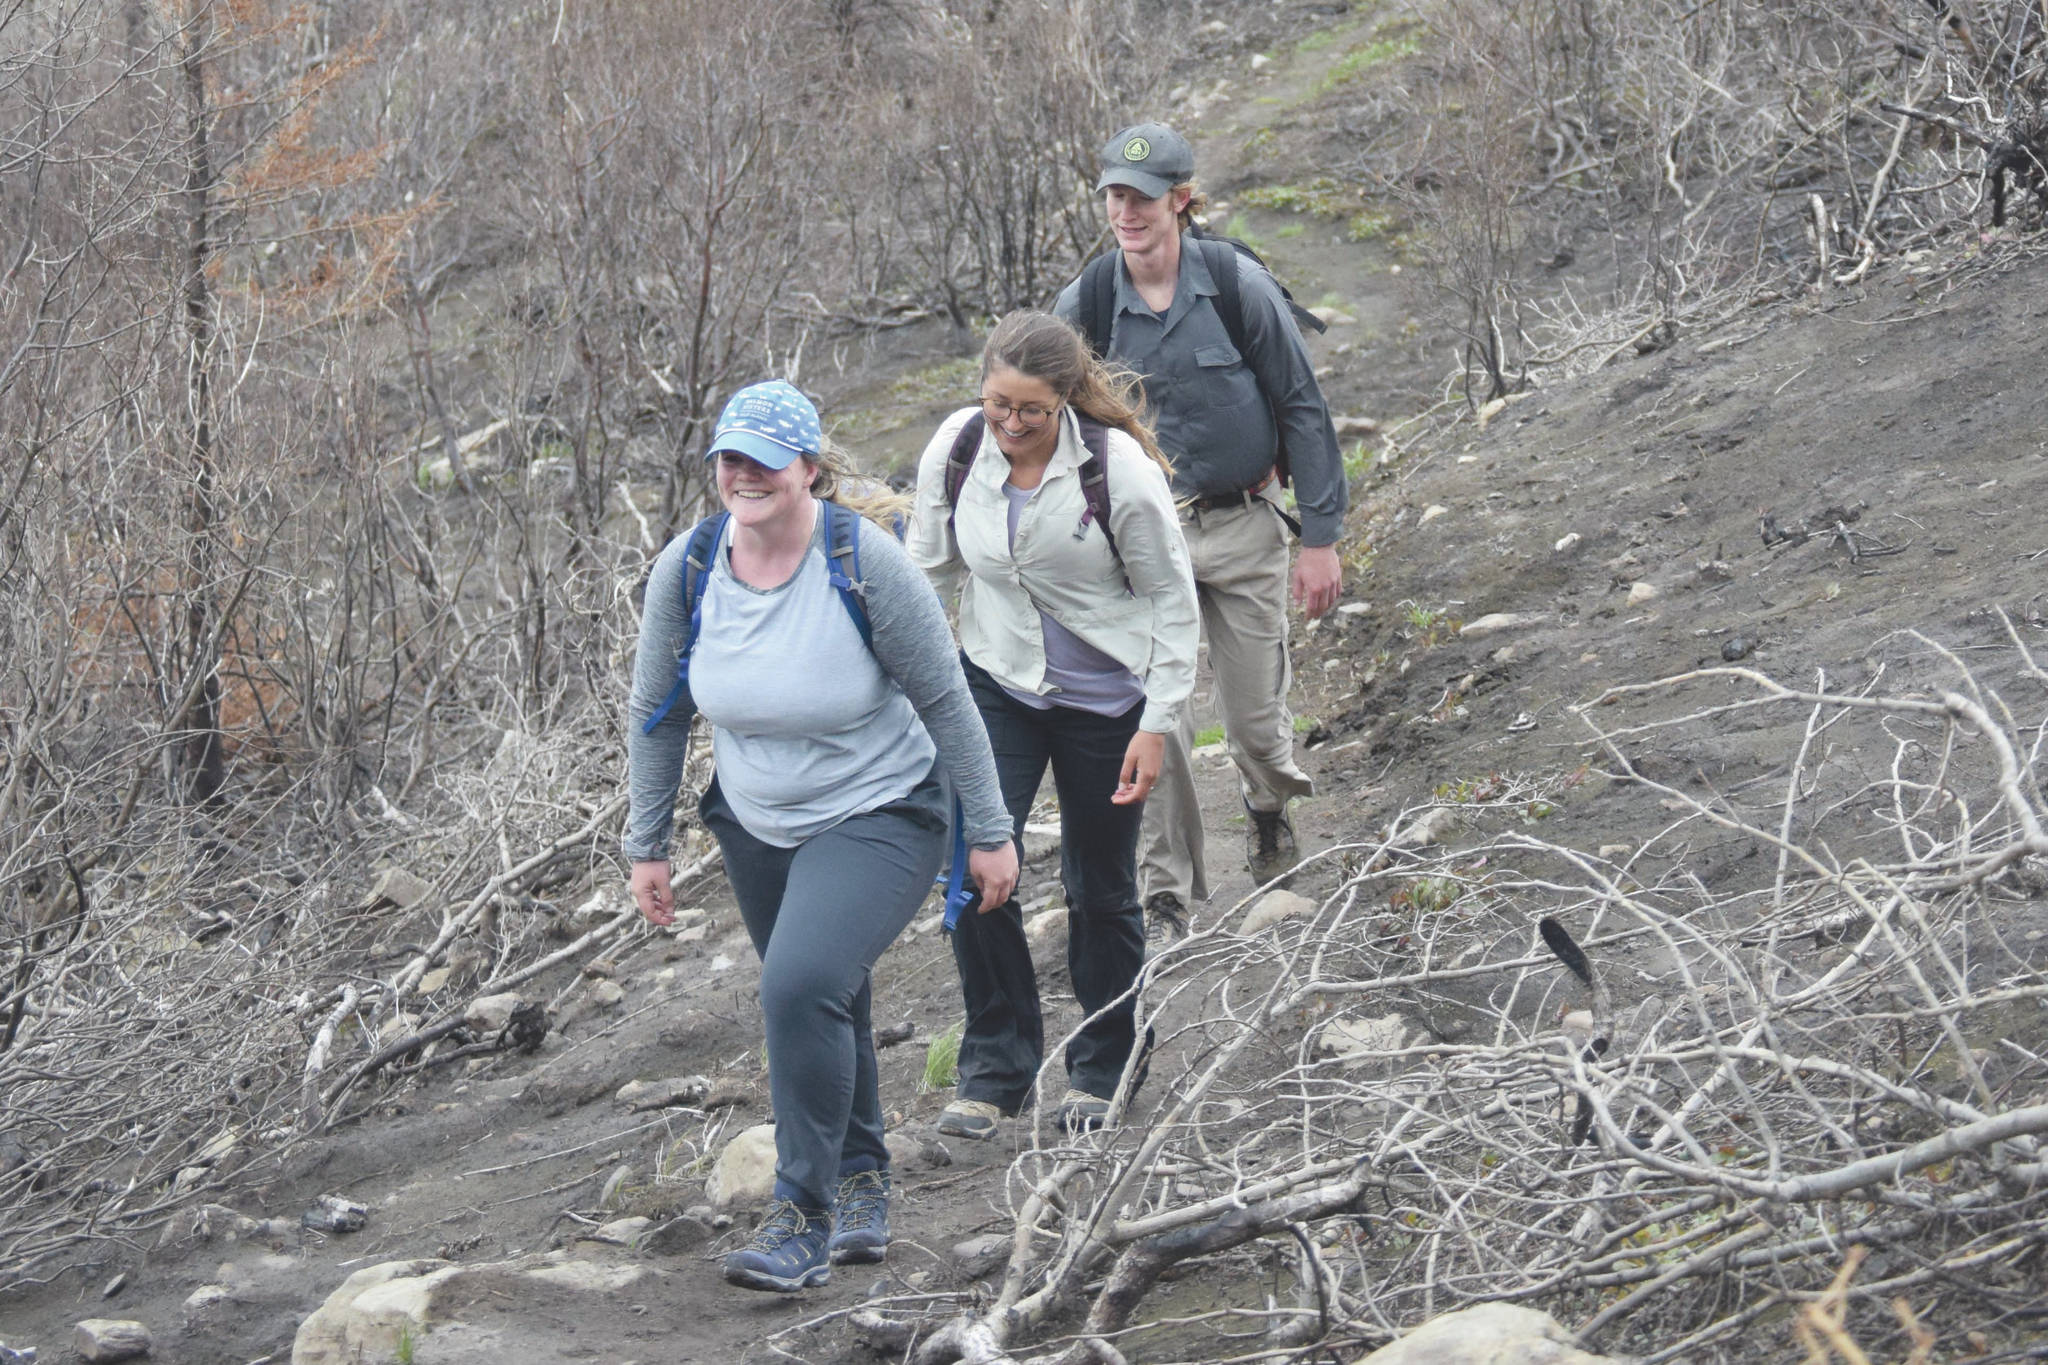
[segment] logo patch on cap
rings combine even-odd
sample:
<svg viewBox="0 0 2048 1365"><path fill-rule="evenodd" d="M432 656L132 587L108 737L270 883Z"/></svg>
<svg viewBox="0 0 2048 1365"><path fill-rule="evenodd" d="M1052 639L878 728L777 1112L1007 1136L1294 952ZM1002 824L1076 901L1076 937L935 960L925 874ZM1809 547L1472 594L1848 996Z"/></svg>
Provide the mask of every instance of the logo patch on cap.
<svg viewBox="0 0 2048 1365"><path fill-rule="evenodd" d="M1142 137L1133 137L1125 144L1122 153L1126 161L1135 163L1144 161L1149 157L1151 146L1148 140Z"/></svg>

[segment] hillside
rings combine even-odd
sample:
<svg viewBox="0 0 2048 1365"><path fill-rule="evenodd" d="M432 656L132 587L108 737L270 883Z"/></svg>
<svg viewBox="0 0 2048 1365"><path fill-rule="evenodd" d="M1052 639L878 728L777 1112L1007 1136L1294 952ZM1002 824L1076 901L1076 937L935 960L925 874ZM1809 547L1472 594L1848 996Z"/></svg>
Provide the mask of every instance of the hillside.
<svg viewBox="0 0 2048 1365"><path fill-rule="evenodd" d="M925 1049L959 1014L951 955L925 918L877 969L876 1023L909 1026L883 1057L883 1092L903 1144L890 1262L790 1300L727 1290L716 1264L751 1219L709 1209L703 1185L724 1142L768 1116L752 953L715 866L685 886L678 933L638 926L614 863L619 645L658 496L582 512L541 472L464 492L399 481L382 501L297 511L366 528L364 616L419 593L388 657L320 633L333 661L241 646L255 707L302 699L275 748L232 749L233 808L151 803L103 864L38 861L119 817L126 747L34 750L19 737L72 712L10 709L9 783L36 751L69 782L9 809L15 1024L74 1029L77 1072L0 1071L0 1225L7 1250L0 1344L61 1360L81 1318L144 1321L158 1362L289 1361L299 1327L352 1271L399 1260L461 1265L427 1329L362 1357L427 1361L1352 1360L1442 1312L1497 1299L1547 1310L1590 1350L1657 1362L1791 1360L1829 1309L1875 1359L2041 1360L2048 1071L2048 807L2038 774L2048 710L2048 452L2040 422L2048 263L2031 210L2000 230L1949 219L1811 269L1801 180L1750 258L1697 249L1663 297L1620 278L1670 207L1622 190L1533 199L1476 295L1445 253L1457 226L1432 178L1458 88L1443 13L1285 5L1205 10L1161 93L1193 135L1220 223L1256 241L1299 295L1344 317L1310 345L1356 442L1344 609L1295 635L1303 753L1319 792L1296 809L1304 849L1292 917L1254 933L1227 763L1203 757L1216 895L1147 987L1165 1047L1122 1130L1076 1143L1022 1119L993 1143L930 1142ZM880 470L903 459L971 381L971 336L931 301L860 329L820 325L806 371L838 436ZM456 331L436 380L370 404L426 425L432 392L487 391L495 358L482 323L515 289L478 260L406 345L374 326L350 343L380 375L419 374L420 335ZM645 449L689 427L672 407L586 453L561 374L541 458L658 485ZM490 986L546 1005L550 1030L530 1051L478 1027L428 1038ZM67 938L29 912L74 878L84 907L153 907ZM302 617L353 581L309 530ZM1038 961L1057 1027L1075 1023L1055 914ZM299 1215L330 1194L367 1207L360 1231L306 1230ZM1057 855L1034 845L1022 892L1035 909L1057 904ZM1537 930L1547 917L1585 947L1598 985L1574 979ZM683 1076L705 1083L635 1109L620 1088ZM1483 338L1501 322L1504 388L1491 396ZM1704 225L1728 203L1687 182ZM94 1001L135 1022L94 1032Z"/></svg>

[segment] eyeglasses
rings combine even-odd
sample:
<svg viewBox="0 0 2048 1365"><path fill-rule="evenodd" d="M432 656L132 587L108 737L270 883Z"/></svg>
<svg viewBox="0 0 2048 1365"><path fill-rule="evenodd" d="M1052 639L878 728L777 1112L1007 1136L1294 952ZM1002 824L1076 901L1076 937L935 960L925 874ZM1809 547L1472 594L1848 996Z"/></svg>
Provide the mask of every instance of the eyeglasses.
<svg viewBox="0 0 2048 1365"><path fill-rule="evenodd" d="M1034 404L1019 406L985 396L978 400L988 420L997 422L1006 421L1013 415L1027 428L1037 428L1042 426L1059 410Z"/></svg>

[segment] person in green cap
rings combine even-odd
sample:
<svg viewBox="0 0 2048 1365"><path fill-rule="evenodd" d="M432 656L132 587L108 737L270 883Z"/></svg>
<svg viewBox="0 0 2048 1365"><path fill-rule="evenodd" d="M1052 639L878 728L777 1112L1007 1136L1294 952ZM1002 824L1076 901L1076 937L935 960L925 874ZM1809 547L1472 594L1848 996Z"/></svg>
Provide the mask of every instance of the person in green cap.
<svg viewBox="0 0 2048 1365"><path fill-rule="evenodd" d="M1142 123L1121 130L1102 147L1098 185L1116 244L1061 292L1054 311L1075 324L1097 352L1139 374L1160 445L1170 459L1230 756L1238 769L1246 814L1248 866L1260 883L1282 875L1298 860L1288 801L1313 792L1293 753L1287 606L1290 599L1312 619L1328 612L1342 594L1341 567L1334 544L1347 506L1347 487L1337 437L1287 296L1264 266L1226 241L1202 236L1194 218L1207 204L1195 184L1193 148L1163 123ZM1188 904L1208 896L1200 815L1192 778L1193 707L1168 738L1162 776L1146 807L1141 878L1153 936L1184 934ZM1280 490L1291 479L1299 522L1285 511ZM1302 548L1290 557L1290 533L1298 527Z"/></svg>

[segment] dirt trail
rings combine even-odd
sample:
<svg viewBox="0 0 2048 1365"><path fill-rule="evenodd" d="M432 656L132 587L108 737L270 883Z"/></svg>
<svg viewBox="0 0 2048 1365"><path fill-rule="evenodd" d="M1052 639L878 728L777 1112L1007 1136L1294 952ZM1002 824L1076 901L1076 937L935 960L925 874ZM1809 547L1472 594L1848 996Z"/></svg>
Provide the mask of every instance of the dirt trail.
<svg viewBox="0 0 2048 1365"><path fill-rule="evenodd" d="M1741 314L1719 330L1529 395L1358 484L1346 602L1371 604L1297 635L1305 756L1320 793L1296 808L1304 846L1370 839L1399 807L1491 773L1592 774L1546 811L1545 837L1585 848L1644 840L1669 818L1653 801L1597 776L1601 756L1572 710L1609 686L1717 663L1733 641L1748 664L1789 682L1935 679L1944 661L1898 632L1920 630L2015 680L1999 605L2039 658L2048 658L2048 449L2041 402L2048 263L2035 246L2001 238L1877 273L1867 290ZM750 1091L732 1126L762 1121L753 956L722 886L713 880L682 900L711 912L703 941L647 943L616 964L624 1008L599 1009L586 981L563 989L559 1030L538 1059L494 1061L470 1076L434 1075L366 1120L278 1163L236 1205L257 1216L293 1217L320 1193L343 1193L372 1207L365 1232L273 1247L198 1241L131 1251L7 1308L4 1336L55 1359L81 1317L140 1317L155 1329L159 1365L288 1359L295 1327L350 1271L382 1260L433 1255L484 1263L565 1243L596 1212L607 1175L628 1165L652 1202L694 1203L694 1172L669 1142L697 1131L628 1114L609 1098L625 1080L700 1072ZM948 1253L961 1237L1007 1227L1008 1163L1030 1140L1022 1124L991 1144L949 1142L952 1166L903 1169L888 1267L839 1273L829 1287L788 1300L730 1290L716 1265L738 1231L684 1228L641 1252L575 1242L579 1255L647 1266L652 1276L619 1295L481 1300L417 1348L422 1363L564 1359L664 1362L866 1359L839 1328L802 1325L857 1303L880 1281L891 1294L975 1292ZM1386 255L1309 238L1273 236L1279 272L1361 305L1360 327L1316 341L1339 410L1368 411L1418 389L1425 365L1360 339L1419 306L1412 277L1388 276ZM909 1020L921 1041L958 1016L957 986L943 938L924 923L889 950L876 975L877 1024ZM1780 764L1790 732L1767 725L1720 732L1705 750L1667 756L1673 779L1729 791ZM1203 759L1217 915L1249 890L1227 762ZM1241 148L1276 106L1211 104L1196 133L1225 201L1256 170ZM919 1093L920 1048L883 1053L883 1093L903 1127L923 1131L944 1096ZM1740 840L1699 850L1705 880L1753 878L1756 850ZM1056 941L1041 956L1042 981L1062 1021L1074 1016ZM1261 1286L1222 1278L1179 1287L1186 1296L1255 1301ZM232 1302L187 1321L182 1301L202 1283L227 1284ZM1528 619L1498 635L1460 635L1458 626L1498 612ZM1038 856L1025 872L1026 899L1049 894L1057 863ZM1763 544L1762 513L1817 535ZM1859 554L1833 533L1830 512L1855 512ZM1312 63L1284 75L1301 90L1320 77ZM98 1294L118 1270L127 1282L110 1300Z"/></svg>

